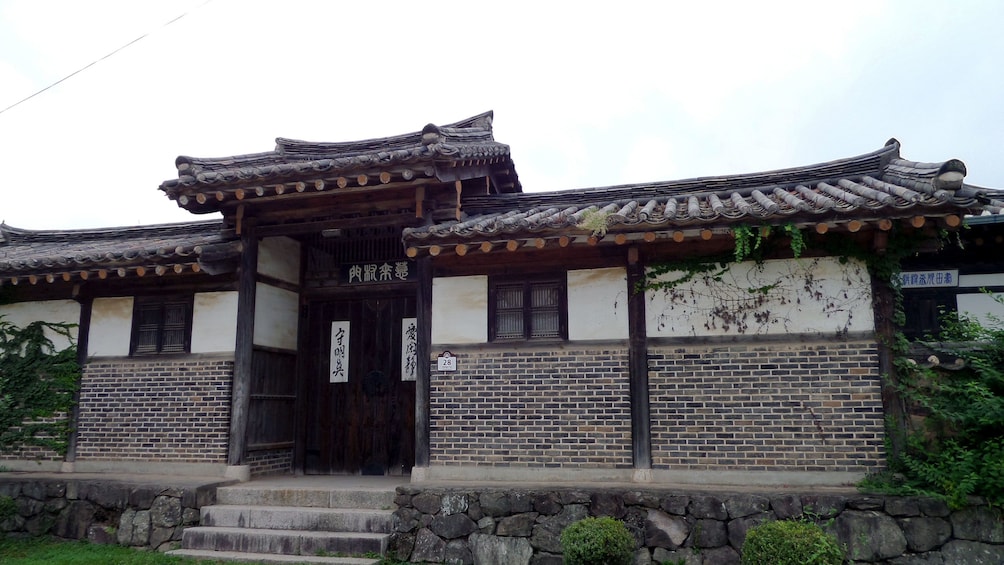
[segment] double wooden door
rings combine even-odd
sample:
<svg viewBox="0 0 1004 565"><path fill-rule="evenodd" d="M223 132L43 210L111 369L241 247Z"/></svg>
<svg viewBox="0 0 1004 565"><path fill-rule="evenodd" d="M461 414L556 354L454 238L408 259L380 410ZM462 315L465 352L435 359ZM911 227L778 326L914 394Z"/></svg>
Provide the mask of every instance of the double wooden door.
<svg viewBox="0 0 1004 565"><path fill-rule="evenodd" d="M313 302L308 309L307 359L304 365L306 380L306 401L304 471L308 474L334 474L397 475L409 473L414 462L415 381L402 380L403 350L408 347L405 324L415 317L415 298L411 296L383 296L379 297ZM332 354L333 339L336 348L347 340L347 350Z"/></svg>

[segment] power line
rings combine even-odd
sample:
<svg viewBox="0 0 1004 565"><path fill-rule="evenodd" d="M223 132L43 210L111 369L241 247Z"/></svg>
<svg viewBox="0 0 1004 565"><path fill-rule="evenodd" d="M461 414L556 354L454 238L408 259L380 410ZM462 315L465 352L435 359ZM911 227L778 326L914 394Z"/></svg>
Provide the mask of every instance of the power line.
<svg viewBox="0 0 1004 565"><path fill-rule="evenodd" d="M1 110L0 115L15 107L56 86L102 61L129 47L150 35L152 32L147 32L134 39L103 56L89 63L83 67L69 74L58 80ZM165 23L155 31L165 28L183 18L193 11L198 9L210 3L213 0L206 0L203 3L187 11Z"/></svg>

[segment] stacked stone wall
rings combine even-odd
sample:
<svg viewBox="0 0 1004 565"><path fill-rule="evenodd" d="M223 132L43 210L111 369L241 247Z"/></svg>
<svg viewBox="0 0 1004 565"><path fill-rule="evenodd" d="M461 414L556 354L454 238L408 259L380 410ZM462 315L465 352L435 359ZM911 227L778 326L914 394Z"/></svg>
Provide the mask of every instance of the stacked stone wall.
<svg viewBox="0 0 1004 565"><path fill-rule="evenodd" d="M77 460L155 461L197 463L226 463L230 418L230 390L233 374L233 360L186 358L174 359L132 358L127 360L94 361L84 365L80 393L77 453Z"/></svg>
<svg viewBox="0 0 1004 565"><path fill-rule="evenodd" d="M877 346L873 341L835 342L820 343L765 342L754 344L705 345L651 347L649 357L653 464L656 469L816 472L867 472L884 464L884 420Z"/></svg>
<svg viewBox="0 0 1004 565"><path fill-rule="evenodd" d="M106 480L49 478L26 473L0 478L0 497L10 497L16 510L13 514L0 516L0 532L45 535L161 550L169 549L180 543L183 528L199 524L201 507L215 503L216 484L172 486L161 484Z"/></svg>
<svg viewBox="0 0 1004 565"><path fill-rule="evenodd" d="M627 350L620 348L522 348L518 350L498 350L458 352L458 370L454 372L433 372L431 383L431 464L436 465L458 465L512 467L591 468L631 468L630 406Z"/></svg>
<svg viewBox="0 0 1004 565"><path fill-rule="evenodd" d="M846 546L848 559L853 563L924 564L1004 564L1004 523L999 510L978 504L954 511L936 499L872 496L847 492L812 493L786 492L702 492L659 489L575 488L424 488L418 485L399 486L391 555L404 561L442 563L505 563L509 565L561 565L560 533L570 523L589 516L611 516L624 521L636 542L635 564L684 563L688 565L738 565L745 536L749 528L769 520L792 519L816 521Z"/></svg>

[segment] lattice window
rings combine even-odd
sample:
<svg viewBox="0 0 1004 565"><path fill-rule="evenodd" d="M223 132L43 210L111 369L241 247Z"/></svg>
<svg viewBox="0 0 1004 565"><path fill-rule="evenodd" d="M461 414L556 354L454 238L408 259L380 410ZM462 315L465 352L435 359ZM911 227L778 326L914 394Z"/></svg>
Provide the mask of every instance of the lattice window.
<svg viewBox="0 0 1004 565"><path fill-rule="evenodd" d="M184 297L172 296L170 297L137 297L134 304L132 341L130 355L150 355L189 352L191 347L193 296Z"/></svg>
<svg viewBox="0 0 1004 565"><path fill-rule="evenodd" d="M493 341L529 340L534 339L563 339L567 337L567 308L565 282L563 277L551 277L542 279L506 280L493 279L491 287L490 316Z"/></svg>

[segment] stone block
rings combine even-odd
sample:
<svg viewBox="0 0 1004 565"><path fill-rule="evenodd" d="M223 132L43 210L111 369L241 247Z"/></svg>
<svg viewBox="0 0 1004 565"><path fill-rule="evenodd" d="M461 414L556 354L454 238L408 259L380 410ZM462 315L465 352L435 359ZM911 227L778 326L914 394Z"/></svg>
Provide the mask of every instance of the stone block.
<svg viewBox="0 0 1004 565"><path fill-rule="evenodd" d="M876 561L893 558L902 555L907 546L906 538L896 522L887 515L872 511L860 511L848 510L840 514L833 523L832 530L837 536L838 540L848 548L848 558L857 561Z"/></svg>
<svg viewBox="0 0 1004 565"><path fill-rule="evenodd" d="M946 519L935 517L910 517L901 519L899 523L906 539L909 550L913 552L920 553L930 551L939 547L947 541L952 535L952 526Z"/></svg>
<svg viewBox="0 0 1004 565"><path fill-rule="evenodd" d="M525 513L517 514L503 518L499 521L495 533L499 536L528 537L532 534L532 530L538 516L535 511L530 513Z"/></svg>
<svg viewBox="0 0 1004 565"><path fill-rule="evenodd" d="M647 514L645 536L645 545L649 547L658 547L668 549L676 549L682 546L690 534L691 526L683 517L673 516L658 510L649 510Z"/></svg>
<svg viewBox="0 0 1004 565"><path fill-rule="evenodd" d="M503 537L477 533L470 536L469 545L474 562L480 565L529 565L533 556L533 548L527 538L517 537Z"/></svg>
<svg viewBox="0 0 1004 565"><path fill-rule="evenodd" d="M952 513L950 517L955 537L960 539L998 544L1004 543L1004 523L997 511L993 510L988 507L980 507L972 506Z"/></svg>
<svg viewBox="0 0 1004 565"><path fill-rule="evenodd" d="M478 530L476 523L464 514L437 515L431 523L430 528L436 535L447 540L450 540L466 536Z"/></svg>

